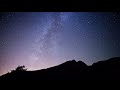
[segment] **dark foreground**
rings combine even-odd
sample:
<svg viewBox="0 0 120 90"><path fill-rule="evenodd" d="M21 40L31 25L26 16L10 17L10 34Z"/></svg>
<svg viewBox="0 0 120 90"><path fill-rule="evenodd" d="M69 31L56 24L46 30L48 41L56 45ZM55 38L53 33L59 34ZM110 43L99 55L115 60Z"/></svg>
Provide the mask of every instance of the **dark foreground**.
<svg viewBox="0 0 120 90"><path fill-rule="evenodd" d="M31 81L35 80L40 81L52 81L56 80L65 81L74 81L72 80L79 81L89 81L87 82L92 81L120 81L120 57L113 57L115 58L111 58L107 60L97 62L90 66L87 66L84 62L80 61L76 62L75 60L68 61L64 63L57 66L46 69L34 71L18 71L20 70L13 71L10 73L8 73L4 75L0 76L0 81Z"/></svg>

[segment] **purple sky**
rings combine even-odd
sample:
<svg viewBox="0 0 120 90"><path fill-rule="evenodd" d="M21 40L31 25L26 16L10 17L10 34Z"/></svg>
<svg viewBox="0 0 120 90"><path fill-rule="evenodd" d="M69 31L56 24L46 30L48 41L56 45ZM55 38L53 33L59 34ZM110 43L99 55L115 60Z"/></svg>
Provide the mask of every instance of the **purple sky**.
<svg viewBox="0 0 120 90"><path fill-rule="evenodd" d="M14 69L19 65L25 65L28 70L35 70L39 69L46 68L57 65L66 61L74 59L77 61L80 60L86 63L87 64L91 64L100 60L102 60L117 56L120 56L120 17L119 13L105 12L9 12L7 13L0 13L0 75L4 73L9 72Z"/></svg>

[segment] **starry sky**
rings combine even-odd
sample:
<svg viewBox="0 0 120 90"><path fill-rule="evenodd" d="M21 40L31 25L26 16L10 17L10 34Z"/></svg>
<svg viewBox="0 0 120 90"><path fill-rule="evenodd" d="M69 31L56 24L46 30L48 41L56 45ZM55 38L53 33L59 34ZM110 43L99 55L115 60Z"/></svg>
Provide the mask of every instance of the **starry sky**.
<svg viewBox="0 0 120 90"><path fill-rule="evenodd" d="M95 62L113 57L120 56L120 14L115 12L5 12L1 12L0 15L0 75L1 75L14 69L19 65L25 65L28 70L34 70L46 68L57 65L69 60L75 59L76 61L80 60L84 62L89 65L90 65Z"/></svg>

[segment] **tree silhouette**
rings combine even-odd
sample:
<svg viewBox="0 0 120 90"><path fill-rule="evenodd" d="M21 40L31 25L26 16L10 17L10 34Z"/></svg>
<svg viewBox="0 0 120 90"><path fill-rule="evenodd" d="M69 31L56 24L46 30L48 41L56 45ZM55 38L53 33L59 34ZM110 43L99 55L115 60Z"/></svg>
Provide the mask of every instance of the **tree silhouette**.
<svg viewBox="0 0 120 90"><path fill-rule="evenodd" d="M24 65L22 66L19 65L15 70L11 70L11 72L20 71L27 71L27 70ZM9 72L8 71L8 73L9 73Z"/></svg>
<svg viewBox="0 0 120 90"><path fill-rule="evenodd" d="M22 66L18 66L16 69L16 71L26 71L27 70L24 65Z"/></svg>

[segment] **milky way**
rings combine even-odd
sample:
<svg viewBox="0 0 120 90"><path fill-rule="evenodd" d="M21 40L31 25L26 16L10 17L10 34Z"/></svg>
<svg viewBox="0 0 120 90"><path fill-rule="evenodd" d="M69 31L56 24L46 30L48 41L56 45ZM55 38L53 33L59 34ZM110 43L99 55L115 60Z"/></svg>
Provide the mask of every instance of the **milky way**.
<svg viewBox="0 0 120 90"><path fill-rule="evenodd" d="M0 13L0 74L7 73L5 72L10 72L10 70L14 69L19 65L25 65L28 70L34 70L51 67L72 59L79 60L81 60L87 64L91 64L100 60L102 60L117 56L120 56L120 23L120 17L119 13L105 12L8 12L4 13Z"/></svg>

